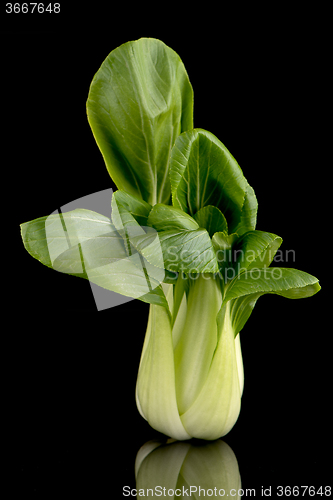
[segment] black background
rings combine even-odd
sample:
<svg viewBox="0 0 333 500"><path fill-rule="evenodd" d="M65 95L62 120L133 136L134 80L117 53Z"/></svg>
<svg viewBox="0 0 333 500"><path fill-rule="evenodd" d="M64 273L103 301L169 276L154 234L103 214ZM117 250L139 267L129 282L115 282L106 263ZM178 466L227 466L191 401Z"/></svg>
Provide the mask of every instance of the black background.
<svg viewBox="0 0 333 500"><path fill-rule="evenodd" d="M57 495L78 497L84 493L122 496L123 485L135 487L134 462L137 451L145 442L159 436L140 416L135 406L134 391L149 306L136 300L98 313L88 282L52 271L39 263L25 252L20 237L19 224L47 214L75 199L113 186L87 122L85 105L92 78L109 52L124 42L145 36L159 38L181 55L194 90L194 125L213 132L234 155L257 194L259 205L257 228L283 236L282 250L295 250L295 261L280 265L298 268L318 277L324 290L310 299L292 301L276 296L262 296L241 335L245 370L245 386L240 417L225 439L238 459L243 488L255 488L259 497L261 486L327 485L330 481L327 453L332 444L331 424L331 398L330 325L327 320L328 294L326 286L329 229L327 219L329 196L327 174L331 166L326 155L328 102L325 29L309 37L309 19L283 17L272 29L271 18L243 30L247 17L241 13L213 24L197 12L197 24L185 23L183 15L173 11L163 27L155 16L149 23L133 22L131 26L119 17L97 9L70 17L64 6L58 19L4 16L2 34L2 110L4 138L3 175L3 236L8 235L4 256L4 377L4 410L9 423L3 428L9 444L10 489L14 498L18 491L45 498Z"/></svg>

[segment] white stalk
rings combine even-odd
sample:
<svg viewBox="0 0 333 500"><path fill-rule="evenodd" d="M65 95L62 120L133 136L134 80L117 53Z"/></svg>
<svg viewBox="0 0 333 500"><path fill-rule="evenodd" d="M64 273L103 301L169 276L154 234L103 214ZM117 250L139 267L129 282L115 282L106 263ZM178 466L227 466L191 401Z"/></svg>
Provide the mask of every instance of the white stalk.
<svg viewBox="0 0 333 500"><path fill-rule="evenodd" d="M235 339L231 321L229 303L221 308L222 298L219 283L212 275L200 275L190 285L188 295L184 294L176 319L172 322L166 308L151 304L146 335L141 357L136 390L136 400L139 411L152 427L175 439L182 440L192 437L203 439L214 440L228 433L238 418L244 377L239 335ZM167 294L170 307L173 303L172 285Z"/></svg>

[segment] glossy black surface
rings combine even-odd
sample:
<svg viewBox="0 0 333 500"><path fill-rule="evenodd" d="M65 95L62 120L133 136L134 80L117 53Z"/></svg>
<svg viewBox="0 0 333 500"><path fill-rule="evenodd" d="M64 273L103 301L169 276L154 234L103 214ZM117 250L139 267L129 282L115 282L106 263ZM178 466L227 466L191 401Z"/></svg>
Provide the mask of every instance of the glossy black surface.
<svg viewBox="0 0 333 500"><path fill-rule="evenodd" d="M272 497L277 497L277 486L327 486L330 482L330 467L326 457L332 445L331 422L331 373L329 323L323 261L328 252L317 234L323 234L322 204L325 200L323 178L319 175L322 140L313 124L321 118L312 92L318 92L315 77L309 77L307 51L299 47L296 65L289 47L273 44L268 54L261 44L246 53L246 44L237 50L230 44L209 37L201 39L199 54L188 43L169 32L165 37L158 29L141 31L137 28L121 34L95 37L74 30L30 33L13 31L2 34L5 45L6 145L10 157L6 165L13 193L14 229L10 249L16 255L16 267L8 268L11 286L5 313L9 315L4 342L6 436L9 440L8 463L14 475L10 491L43 497L122 496L124 486L135 488L134 462L138 451L148 440L163 438L142 419L135 406L134 389L148 312L147 304L133 301L113 309L97 312L88 282L51 271L30 257L21 245L18 224L42 216L79 197L113 186L86 120L85 104L91 79L108 53L123 42L143 36L157 36L179 53L189 74L195 97L194 126L209 129L225 144L239 162L259 201L258 229L274 232L285 239L282 248L295 250L295 261L281 265L299 268L318 277L324 289L314 297L299 302L272 296L261 297L242 334L245 386L240 417L231 432L223 438L237 458L243 488L254 488L257 496L263 496L261 489L272 487ZM301 87L309 97L305 103Z"/></svg>

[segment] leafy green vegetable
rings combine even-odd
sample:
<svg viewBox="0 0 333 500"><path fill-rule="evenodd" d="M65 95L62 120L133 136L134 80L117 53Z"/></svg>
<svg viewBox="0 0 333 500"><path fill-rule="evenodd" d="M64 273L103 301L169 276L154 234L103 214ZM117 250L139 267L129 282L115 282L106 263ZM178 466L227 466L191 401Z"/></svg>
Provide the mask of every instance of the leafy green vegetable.
<svg viewBox="0 0 333 500"><path fill-rule="evenodd" d="M217 261L212 242L206 229L200 228L197 222L179 209L165 205L156 204L152 209L148 218L148 223L158 231L159 239L162 248L164 264L165 268L171 271L194 272L214 272L218 271ZM154 256L148 256L146 252L142 254L149 260Z"/></svg>
<svg viewBox="0 0 333 500"><path fill-rule="evenodd" d="M107 168L117 187L137 196L152 204L157 202L168 203L170 198L170 184L168 174L168 167L170 152L176 138L182 132L193 128L193 91L182 61L176 53L159 40L143 38L137 41L125 43L110 53L96 74L91 84L87 105L88 119L97 143L103 155Z"/></svg>
<svg viewBox="0 0 333 500"><path fill-rule="evenodd" d="M236 232L240 235L246 231L254 229L256 224L257 202L254 192L247 182L237 162L222 143L211 133L201 129L194 129L178 137L171 154L170 165L170 175L173 205L192 215L207 205L212 205L218 208L224 215L228 223L230 233Z"/></svg>
<svg viewBox="0 0 333 500"><path fill-rule="evenodd" d="M87 279L103 288L134 298L139 298L144 301L168 306L161 285L165 274L163 269L151 265L135 251L129 256L124 240L107 217L88 210L77 209L63 214L53 214L21 225L21 233L25 247L30 254L44 264L60 272L77 276Z"/></svg>
<svg viewBox="0 0 333 500"><path fill-rule="evenodd" d="M273 294L292 299L310 297L320 290L318 279L302 271L270 266L283 239L272 233L256 230L257 200L239 165L224 145L211 132L193 128L193 94L185 69L178 55L157 39L141 39L123 45L109 55L93 79L87 103L88 119L110 174L118 188L111 199L111 218L83 209L43 217L21 225L22 238L27 251L43 264L58 271L87 279L101 287L150 303L150 310L136 387L136 400L139 411L152 427L176 439L200 438L213 440L229 432L238 418L244 379L240 335L258 299L264 294Z"/></svg>

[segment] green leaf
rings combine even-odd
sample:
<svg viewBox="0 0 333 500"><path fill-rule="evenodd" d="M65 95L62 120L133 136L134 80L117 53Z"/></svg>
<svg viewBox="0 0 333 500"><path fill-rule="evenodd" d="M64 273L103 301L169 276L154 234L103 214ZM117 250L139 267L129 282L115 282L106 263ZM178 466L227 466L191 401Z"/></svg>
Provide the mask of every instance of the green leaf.
<svg viewBox="0 0 333 500"><path fill-rule="evenodd" d="M169 230L158 232L159 242L163 255L164 268L172 272L197 273L213 273L218 271L218 267L216 257L212 243L208 233L205 229L189 230L175 230ZM149 245L149 251L145 249L140 244L140 251L145 258L153 265L158 266L159 257L156 258L153 245Z"/></svg>
<svg viewBox="0 0 333 500"><path fill-rule="evenodd" d="M320 286L316 278L304 272L295 269L281 268L256 268L250 269L250 266L247 271L243 272L234 279L227 288L227 292L224 299L224 303L230 300L231 319L234 331L236 336L242 330L250 316L259 297L267 293L273 293L284 297L293 299L310 297L320 290Z"/></svg>
<svg viewBox="0 0 333 500"><path fill-rule="evenodd" d="M151 207L149 204L120 190L113 194L111 203L112 211L112 221L116 229L123 239L128 255L132 255L136 250L133 246L132 237L139 235L145 235L146 233L143 226L140 225L139 220L147 223L148 217ZM161 256L161 251L159 253Z"/></svg>
<svg viewBox="0 0 333 500"><path fill-rule="evenodd" d="M230 272L230 268L234 273L234 262L232 249L239 236L235 233L229 235L225 232L218 231L214 234L212 238L212 242L215 250L219 268L219 272L224 282L228 282L228 276Z"/></svg>
<svg viewBox="0 0 333 500"><path fill-rule="evenodd" d="M119 189L123 189L132 195L137 196L153 205L157 202L168 203L170 198L170 182L168 176L168 167L170 152L176 138L182 132L193 128L193 91L184 66L179 56L162 42L152 38L142 38L124 44L112 51L98 70L91 84L87 104L88 120L111 177Z"/></svg>
<svg viewBox="0 0 333 500"><path fill-rule="evenodd" d="M237 234L228 235L224 232L218 232L214 234L212 240L216 253L217 259L219 263L219 269L225 283L229 282L236 276L247 269L268 267L273 260L275 254L282 242L281 238L274 234L256 230L247 232L239 237Z"/></svg>
<svg viewBox="0 0 333 500"><path fill-rule="evenodd" d="M46 240L45 226L45 222L48 217L42 217L32 221L24 223L20 225L21 231L21 235L23 242L25 248L31 256L38 260L43 264L47 266L52 268L52 263L47 244L45 244Z"/></svg>
<svg viewBox="0 0 333 500"><path fill-rule="evenodd" d="M246 186L245 197L241 213L240 219L233 231L240 235L250 230L254 230L256 226L258 205L257 199L253 188L246 182Z"/></svg>
<svg viewBox="0 0 333 500"><path fill-rule="evenodd" d="M142 256L146 253L148 257L153 256L150 260L149 267L150 272L154 275L159 272L153 266L163 269L164 276L162 282L174 284L177 276L164 268L163 256L158 236L156 230L148 226L148 216L151 210L151 205L121 190L119 190L113 194L111 205L112 205L112 220L119 234L122 236L127 253L129 256L137 252ZM167 302L161 287L156 287L151 292L140 297L140 300L158 305L167 306ZM156 297L156 293L162 294L162 301L159 297ZM147 269L148 264L147 260L143 257ZM140 222L146 225L140 225Z"/></svg>
<svg viewBox="0 0 333 500"><path fill-rule="evenodd" d="M54 214L21 224L21 234L25 248L32 256L48 267L70 274L86 277L82 260L82 252L80 248L84 243L87 250L91 245L92 238L98 238L97 242L100 248L100 253L86 251L90 259L94 258L94 265L103 265L106 257L112 261L126 256L122 242L116 234L109 218L91 211L82 209L78 209L64 214ZM116 252L117 257L113 257ZM113 250L110 255L111 247Z"/></svg>
<svg viewBox="0 0 333 500"><path fill-rule="evenodd" d="M230 304L230 308L231 320L233 329L235 336L242 330L250 316L259 297L265 293L254 293L240 297L235 299L231 299Z"/></svg>
<svg viewBox="0 0 333 500"><path fill-rule="evenodd" d="M139 225L143 226L147 226L148 215L149 215L151 209L151 205L136 197L131 195L123 190L118 190L113 193L111 202L112 212L112 221L116 228L119 229L123 226L125 220L119 220L117 216L122 214L126 217L129 213L135 220Z"/></svg>
<svg viewBox="0 0 333 500"><path fill-rule="evenodd" d="M219 263L219 270L223 278L225 283L232 280L236 276L247 269L268 267L272 261L277 250L282 242L282 238L274 234L256 230L249 231L239 237L235 233L228 235L224 232L218 232L214 234L212 239L216 254L217 259Z"/></svg>
<svg viewBox="0 0 333 500"><path fill-rule="evenodd" d="M162 305L168 310L168 306L161 286L164 276L164 271L152 266L137 253L102 268L94 268L88 271L88 276L89 280L101 287L121 294L127 296L139 299L153 304Z"/></svg>
<svg viewBox="0 0 333 500"><path fill-rule="evenodd" d="M185 273L217 272L218 268L214 249L207 230L199 228L198 223L190 216L178 208L160 204L156 204L152 209L148 218L148 224L158 231L159 241L162 250L165 269L176 272L181 271ZM157 266L156 257L156 252L151 244L148 252L140 246L140 251L148 261Z"/></svg>
<svg viewBox="0 0 333 500"><path fill-rule="evenodd" d="M250 231L242 235L235 243L233 247L233 268L237 274L246 269L261 268L269 266L273 260L275 254L282 242L282 238L274 234L266 232L254 230L255 231Z"/></svg>
<svg viewBox="0 0 333 500"><path fill-rule="evenodd" d="M164 270L153 266L148 262L137 252L128 255L123 239L107 217L88 210L78 209L62 214L54 214L21 225L21 233L25 247L30 254L44 264L58 271L84 278L106 289L131 297L140 299L144 301L168 307L161 285L164 277Z"/></svg>
<svg viewBox="0 0 333 500"><path fill-rule="evenodd" d="M157 231L174 230L194 230L199 229L198 223L190 216L184 212L180 209L175 207L163 204L156 204L152 209L149 215L148 220L148 225L155 228Z"/></svg>
<svg viewBox="0 0 333 500"><path fill-rule="evenodd" d="M227 288L226 294L223 300L226 302L232 299L251 294L266 293L272 293L293 299L309 297L320 291L320 286L317 278L305 272L294 269L273 267L274 268L251 269L240 274L234 278Z"/></svg>
<svg viewBox="0 0 333 500"><path fill-rule="evenodd" d="M212 205L218 208L226 218L230 233L236 232L239 234L255 228L257 204L253 189L249 186L237 162L223 144L211 133L201 129L195 129L179 135L171 152L170 167L170 175L173 205L192 215L207 205Z"/></svg>
<svg viewBox="0 0 333 500"><path fill-rule="evenodd" d="M211 237L217 232L224 232L228 233L228 227L227 222L224 216L218 208L214 206L209 205L200 209L199 211L195 213L194 218L200 227L206 229Z"/></svg>
<svg viewBox="0 0 333 500"><path fill-rule="evenodd" d="M230 235L229 236L226 232L220 231L218 232L217 232L213 235L212 240L214 247L216 251L220 250L224 251L228 250L229 252L233 246L235 242L238 238L238 236L235 232Z"/></svg>

